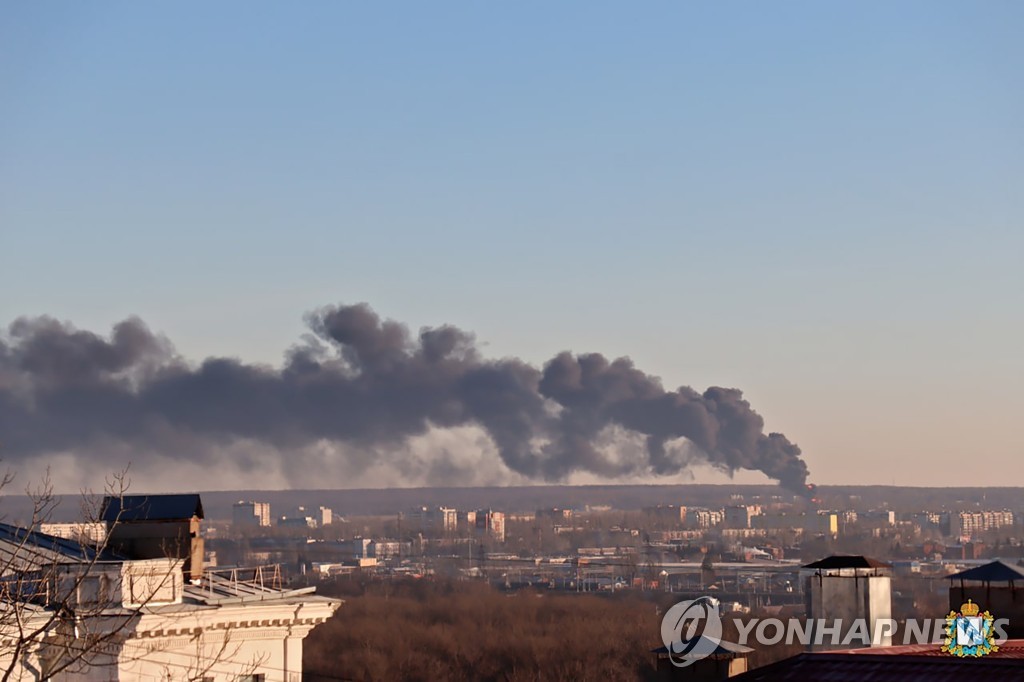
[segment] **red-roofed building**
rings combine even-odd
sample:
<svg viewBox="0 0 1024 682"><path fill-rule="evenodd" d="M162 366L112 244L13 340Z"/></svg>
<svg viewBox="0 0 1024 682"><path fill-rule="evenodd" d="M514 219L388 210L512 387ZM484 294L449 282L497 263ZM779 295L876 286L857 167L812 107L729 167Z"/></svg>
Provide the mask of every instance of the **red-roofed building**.
<svg viewBox="0 0 1024 682"><path fill-rule="evenodd" d="M748 672L732 678L736 682L802 682L810 680L826 680L830 682L961 682L974 679L997 680L1001 682L1024 681L1024 640L1007 640L1000 645L1000 650L981 657L960 658L941 652L939 645L933 644L881 647L819 653L805 653Z"/></svg>

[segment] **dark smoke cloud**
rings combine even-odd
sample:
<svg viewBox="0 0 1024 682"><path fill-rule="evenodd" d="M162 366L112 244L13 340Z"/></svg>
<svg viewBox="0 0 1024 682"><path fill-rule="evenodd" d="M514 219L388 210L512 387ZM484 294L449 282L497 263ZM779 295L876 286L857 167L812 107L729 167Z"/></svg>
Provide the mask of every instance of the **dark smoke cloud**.
<svg viewBox="0 0 1024 682"><path fill-rule="evenodd" d="M177 356L171 344L134 317L117 324L108 339L46 317L17 319L0 340L0 457L15 462L50 453L71 452L106 467L104 448L213 463L227 445L241 441L261 443L286 460L315 442L340 443L374 453L398 452L406 441L431 429L476 425L487 431L507 468L530 479L557 481L579 471L606 477L678 474L694 455L723 470L758 469L792 490L802 490L808 473L797 446L778 433L765 434L763 420L735 389L711 387L701 394L688 387L666 392L656 378L639 371L626 357L610 361L600 354L559 354L540 369L515 359L482 359L471 334L450 326L422 329L417 336L363 304L323 308L307 316L310 337L290 351L281 369L213 357L194 367ZM643 448L607 448L612 431L643 437Z"/></svg>

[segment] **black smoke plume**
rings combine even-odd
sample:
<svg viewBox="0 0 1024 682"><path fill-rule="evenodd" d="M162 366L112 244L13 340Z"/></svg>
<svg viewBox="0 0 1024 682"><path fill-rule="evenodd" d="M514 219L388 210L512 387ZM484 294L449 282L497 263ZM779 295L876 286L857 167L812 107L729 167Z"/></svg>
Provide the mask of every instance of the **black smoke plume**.
<svg viewBox="0 0 1024 682"><path fill-rule="evenodd" d="M266 445L282 458L320 441L381 453L399 449L404 442L431 429L476 425L486 430L508 469L534 480L559 481L578 471L609 477L677 474L697 457L725 471L759 470L793 491L803 491L808 472L798 447L781 434L764 432L763 420L736 389L712 387L701 393L685 386L669 392L625 358L610 360L599 354L560 353L540 369L516 359L489 360L480 356L473 335L451 326L425 328L415 336L402 324L382 319L366 304L322 308L307 316L310 337L290 351L280 369L215 356L194 367L180 358L170 343L135 317L119 322L107 338L46 317L17 319L0 338L0 457L13 463L56 452L95 458L97 466L108 449L214 462L222 447L242 440ZM608 447L610 433L642 439L642 447Z"/></svg>

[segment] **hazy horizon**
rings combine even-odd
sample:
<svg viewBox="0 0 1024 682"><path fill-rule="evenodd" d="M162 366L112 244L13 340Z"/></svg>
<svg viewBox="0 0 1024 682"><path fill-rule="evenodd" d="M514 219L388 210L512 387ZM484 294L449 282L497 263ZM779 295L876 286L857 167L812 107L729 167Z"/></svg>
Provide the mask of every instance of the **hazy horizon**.
<svg viewBox="0 0 1024 682"><path fill-rule="evenodd" d="M369 304L381 317L419 328L452 325L472 333L483 359L516 358L539 370L560 352L628 358L668 389L739 388L770 432L781 432L801 449L813 483L1024 486L1024 6L1008 3L512 6L10 4L0 9L0 342L11 344L10 323L47 314L108 340L114 325L135 314L194 368L209 356L286 367L286 354L310 333L303 316L325 305ZM26 447L22 459L4 456L3 441L26 441L13 416L0 434L0 459L35 479L48 464L62 491L99 484L130 461L140 486L187 490L189 480L408 484L453 452L460 480L518 482L471 420L403 442L399 466L361 468L360 478L333 461L340 450L304 443L304 463L291 472L257 440L219 443L216 460L193 461L193 437L175 432L154 460L133 449L137 441L95 440L108 459ZM705 465L650 483L730 481ZM0 369L0 394L25 388ZM738 471L736 482L769 483L763 473ZM359 445L361 459L398 457Z"/></svg>

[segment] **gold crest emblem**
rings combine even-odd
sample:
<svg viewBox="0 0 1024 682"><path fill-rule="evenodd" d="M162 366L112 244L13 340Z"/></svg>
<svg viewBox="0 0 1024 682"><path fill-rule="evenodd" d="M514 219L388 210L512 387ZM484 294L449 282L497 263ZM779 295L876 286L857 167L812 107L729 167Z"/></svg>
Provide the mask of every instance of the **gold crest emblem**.
<svg viewBox="0 0 1024 682"><path fill-rule="evenodd" d="M946 619L944 643L941 650L946 653L960 657L979 657L1000 650L995 643L993 627L995 619L989 611L982 612L979 606L969 599L966 603L962 604L959 612L951 611Z"/></svg>

